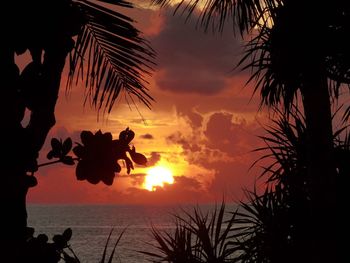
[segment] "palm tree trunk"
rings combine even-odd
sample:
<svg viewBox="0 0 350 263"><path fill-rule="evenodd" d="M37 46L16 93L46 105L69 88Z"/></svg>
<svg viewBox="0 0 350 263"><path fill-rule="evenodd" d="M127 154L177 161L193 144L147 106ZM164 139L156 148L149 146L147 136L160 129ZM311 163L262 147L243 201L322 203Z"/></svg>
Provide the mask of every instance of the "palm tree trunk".
<svg viewBox="0 0 350 263"><path fill-rule="evenodd" d="M309 233L311 254L310 262L335 262L336 249L335 220L334 212L336 208L336 172L335 163L333 157L333 142L332 121L330 99L327 81L324 72L320 69L320 65L309 67L310 71L304 81L304 84L301 90L305 114L308 137L308 178L310 186L311 210L310 226L311 232Z"/></svg>

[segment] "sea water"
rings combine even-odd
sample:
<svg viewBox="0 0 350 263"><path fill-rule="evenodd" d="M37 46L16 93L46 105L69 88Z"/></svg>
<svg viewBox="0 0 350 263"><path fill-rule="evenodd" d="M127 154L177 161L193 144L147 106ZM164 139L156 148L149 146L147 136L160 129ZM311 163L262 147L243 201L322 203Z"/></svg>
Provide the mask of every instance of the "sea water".
<svg viewBox="0 0 350 263"><path fill-rule="evenodd" d="M168 232L175 229L174 220L174 214L181 214L185 210L191 212L194 206L189 205L183 206L120 205L28 205L28 225L35 228L35 235L42 233L48 234L50 240L54 235L62 233L66 228L70 228L74 231L70 243L72 248L82 263L98 263L101 259L104 248L109 234L112 228L114 229L108 251L107 255L109 255L120 233L125 229L125 233L117 247L113 262L130 263L143 263L150 262L151 258L138 251L156 252L155 244L157 245L151 233L152 225L159 230ZM204 212L214 209L215 205L201 205L200 207Z"/></svg>

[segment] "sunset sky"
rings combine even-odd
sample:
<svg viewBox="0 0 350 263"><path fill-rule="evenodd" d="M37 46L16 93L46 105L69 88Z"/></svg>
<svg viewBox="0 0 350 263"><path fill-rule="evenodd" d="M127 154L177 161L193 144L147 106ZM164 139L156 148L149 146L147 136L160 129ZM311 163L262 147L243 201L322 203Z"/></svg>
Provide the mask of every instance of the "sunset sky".
<svg viewBox="0 0 350 263"><path fill-rule="evenodd" d="M151 110L138 103L138 110L133 106L129 107L123 97L108 116L97 118L97 112L87 105L83 107L84 89L79 85L67 94L65 89L66 73L62 78L62 87L56 110L56 125L52 130L41 153L39 163L45 163L51 137L65 138L72 137L73 141L79 141L79 133L84 130L111 132L116 139L121 131L128 127L137 133L133 142L138 151L146 155L150 165L146 168L135 168L128 177L124 168L111 187L103 184L92 185L85 181L76 181L74 167L68 167L60 164L40 169L36 175L39 183L37 187L31 188L28 195L28 203L100 203L133 204L199 203L220 201L224 194L227 200L240 200L243 196L242 188L252 188L257 171L248 169L258 155L250 152L262 144L257 136L262 134L266 119L263 113L258 113L258 94L251 99L253 88L248 86L244 87L249 72L243 73L234 69L241 56L243 42L239 36L235 37L229 28L221 35L205 34L200 30L195 29L196 21L195 16L185 24L183 18L173 15L173 9L162 10L138 5L138 8L126 13L138 21L137 26L143 33L157 53L155 71L152 77L148 78L150 94L156 99ZM156 188L154 192L145 189L145 174L153 167L161 167L169 169L173 176L175 182Z"/></svg>

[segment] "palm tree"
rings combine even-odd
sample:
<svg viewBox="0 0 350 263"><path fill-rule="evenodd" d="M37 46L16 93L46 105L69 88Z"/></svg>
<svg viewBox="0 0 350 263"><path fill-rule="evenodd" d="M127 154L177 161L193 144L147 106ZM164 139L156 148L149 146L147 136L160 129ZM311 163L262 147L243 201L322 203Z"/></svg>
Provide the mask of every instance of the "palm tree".
<svg viewBox="0 0 350 263"><path fill-rule="evenodd" d="M315 1L287 0L244 0L240 1L228 0L210 0L206 1L191 0L181 1L177 8L182 9L190 14L199 6L202 11L198 22L207 29L212 28L221 32L230 20L236 25L240 34L252 34L253 38L247 45L247 52L241 62L244 69L252 68L252 75L249 81L256 80L255 92L260 89L261 101L268 106L281 105L287 114L292 104L300 97L304 111L307 131L307 166L308 174L311 179L311 191L312 229L307 238L311 241L310 251L314 262L331 262L336 254L336 248L335 221L330 214L324 213L324 208L336 210L336 169L333 151L331 107L331 97L337 98L342 84L350 85L350 51L346 45L345 37L350 33L350 4L345 1L337 0L326 4ZM171 0L153 0L156 4L165 5L171 3ZM322 234L318 229L323 229Z"/></svg>
<svg viewBox="0 0 350 263"><path fill-rule="evenodd" d="M87 90L87 101L97 108L109 113L118 96L123 93L133 101L133 96L149 107L153 98L147 92L145 76L152 71L154 52L133 25L133 20L119 12L124 8L131 8L132 4L122 0L100 0L96 1L80 0L56 0L52 1L38 0L31 1L15 0L2 3L2 10L8 14L0 18L2 27L2 44L0 50L0 65L2 102L0 108L3 126L0 134L2 138L1 178L2 188L0 198L2 207L0 224L4 229L0 238L2 260L9 262L24 262L19 260L21 247L26 238L27 231L26 196L28 188L36 185L36 180L32 173L37 169L36 159L49 131L55 123L54 112L60 85L62 72L66 62L67 55L69 55L69 65L68 88L81 78ZM29 49L32 60L20 74L13 56L23 53ZM26 108L31 111L29 125L21 125Z"/></svg>
<svg viewBox="0 0 350 263"><path fill-rule="evenodd" d="M268 186L263 194L253 191L246 191L248 202L242 202L240 210L238 214L239 218L234 225L243 227L237 232L240 236L235 243L239 250L241 250L240 257L243 262L312 262L312 255L308 253L310 241L304 237L313 223L312 220L310 179L308 175L306 150L307 130L305 124L305 118L300 111L293 107L293 111L287 116L277 109L275 113L276 119L267 130L267 135L261 137L267 145L255 150L264 152L264 154L254 165L267 158L270 162L265 162L261 178L266 180ZM345 180L349 173L350 162L349 147L349 135L348 126L343 126L334 132L333 138L337 179L337 190L342 196L339 201L345 208ZM335 214L334 211L324 211L335 218L339 218L339 214ZM318 230L324 232L325 226ZM335 255L333 261L337 261ZM299 259L301 254L303 258Z"/></svg>

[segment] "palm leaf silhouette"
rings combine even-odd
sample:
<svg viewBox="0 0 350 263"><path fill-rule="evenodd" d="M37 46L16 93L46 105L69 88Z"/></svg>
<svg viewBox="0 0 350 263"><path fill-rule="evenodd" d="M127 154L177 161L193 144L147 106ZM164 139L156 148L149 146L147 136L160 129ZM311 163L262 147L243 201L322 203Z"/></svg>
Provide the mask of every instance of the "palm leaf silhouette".
<svg viewBox="0 0 350 263"><path fill-rule="evenodd" d="M138 251L154 259L152 262L192 263L201 263L208 262L215 263L234 262L234 254L239 250L231 245L232 232L236 221L236 213L232 213L229 217L225 216L226 208L224 200L219 207L217 206L211 211L205 211L198 207L194 207L192 212L184 210L180 213L173 214L175 221L175 227L174 231L162 231L153 226L152 229L152 234L157 245L149 244L158 250L156 252Z"/></svg>
<svg viewBox="0 0 350 263"><path fill-rule="evenodd" d="M240 34L250 31L252 27L256 26L257 21L265 19L261 14L266 14L271 10L280 5L283 1L279 0L210 0L206 1L196 0L182 0L177 6L175 12L182 10L183 13L187 13L189 17L198 7L201 11L198 23L206 29L210 27L215 31L222 31L227 23L231 21L233 25L238 26ZM172 0L152 0L153 3L161 6L165 6L171 4Z"/></svg>
<svg viewBox="0 0 350 263"><path fill-rule="evenodd" d="M106 111L110 112L114 103L119 96L123 92L134 102L133 96L149 107L153 99L147 92L145 76L150 74L152 70L153 60L155 53L149 45L147 41L140 36L140 32L133 26L133 20L117 11L116 8L133 8L132 4L128 2L120 0L99 0L99 2L113 4L115 8L107 8L100 4L84 0L78 0L73 2L79 9L83 15L85 23L77 37L75 48L70 56L70 67L67 85L69 87L80 78L84 81L84 85L87 89L87 96L85 100L90 99L90 104L100 109L104 106Z"/></svg>

